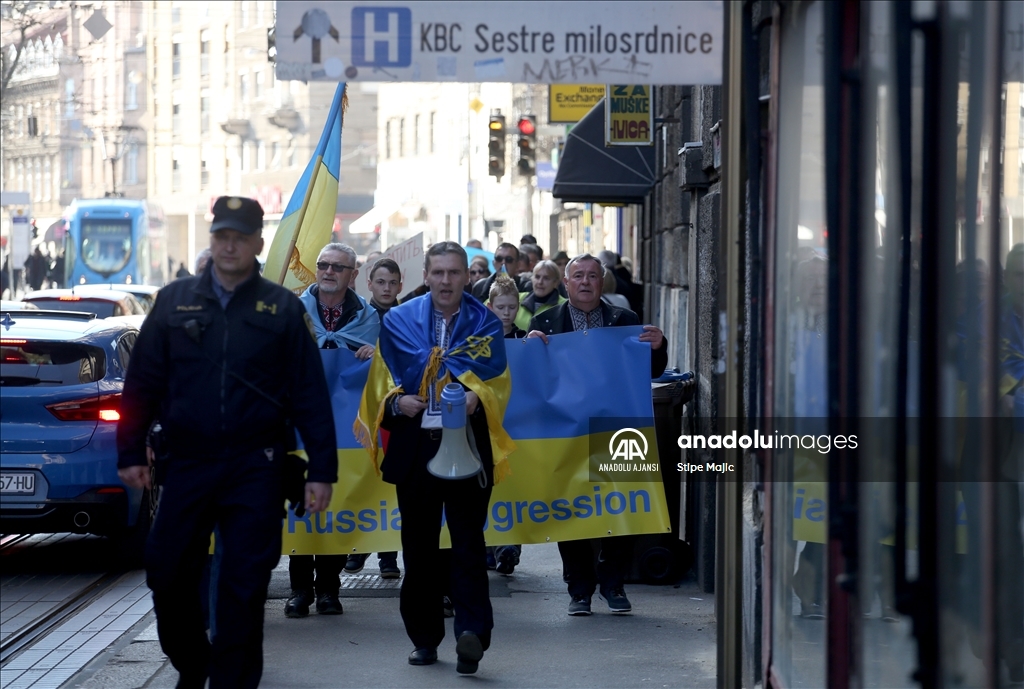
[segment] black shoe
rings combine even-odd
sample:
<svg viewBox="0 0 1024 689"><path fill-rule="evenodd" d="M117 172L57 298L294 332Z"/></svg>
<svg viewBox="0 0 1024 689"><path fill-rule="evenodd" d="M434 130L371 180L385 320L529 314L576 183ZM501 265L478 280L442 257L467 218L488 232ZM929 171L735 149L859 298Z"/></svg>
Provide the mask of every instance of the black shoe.
<svg viewBox="0 0 1024 689"><path fill-rule="evenodd" d="M301 591L293 591L291 597L287 600L284 611L286 617L291 618L302 618L307 616L310 610L310 606L314 601L314 597L311 592Z"/></svg>
<svg viewBox="0 0 1024 689"><path fill-rule="evenodd" d="M424 665L428 665L436 663L438 658L436 648L416 648L408 657L408 661L410 665L415 665L419 666Z"/></svg>
<svg viewBox="0 0 1024 689"><path fill-rule="evenodd" d="M465 631L459 636L456 647L457 655L457 664L456 669L459 674L472 674L477 671L480 659L483 657L483 645L478 635L470 631Z"/></svg>
<svg viewBox="0 0 1024 689"><path fill-rule="evenodd" d="M573 616L588 616L592 614L591 605L591 600L589 597L581 596L573 596L568 609L568 615Z"/></svg>
<svg viewBox="0 0 1024 689"><path fill-rule="evenodd" d="M602 593L602 596L608 604L611 611L615 613L626 613L631 612L631 604L625 594L623 589L618 589L610 590Z"/></svg>
<svg viewBox="0 0 1024 689"><path fill-rule="evenodd" d="M381 579L397 579L401 577L401 572L398 566L396 558L388 558L386 559L381 559L379 563Z"/></svg>
<svg viewBox="0 0 1024 689"><path fill-rule="evenodd" d="M343 569L344 572L348 574L356 574L362 571L368 554L353 554L348 556L346 563Z"/></svg>
<svg viewBox="0 0 1024 689"><path fill-rule="evenodd" d="M515 566L520 563L520 552L518 546L510 545L496 549L496 571L500 574L508 576L513 574Z"/></svg>
<svg viewBox="0 0 1024 689"><path fill-rule="evenodd" d="M343 608L341 603L337 594L322 594L317 598L316 607L318 614L327 615L338 615L343 614Z"/></svg>
<svg viewBox="0 0 1024 689"><path fill-rule="evenodd" d="M448 596L443 596L443 614L445 618L451 618L455 615L453 602L451 600Z"/></svg>
<svg viewBox="0 0 1024 689"><path fill-rule="evenodd" d="M205 689L207 678L204 676L193 676L179 675L179 678L175 686L175 689Z"/></svg>

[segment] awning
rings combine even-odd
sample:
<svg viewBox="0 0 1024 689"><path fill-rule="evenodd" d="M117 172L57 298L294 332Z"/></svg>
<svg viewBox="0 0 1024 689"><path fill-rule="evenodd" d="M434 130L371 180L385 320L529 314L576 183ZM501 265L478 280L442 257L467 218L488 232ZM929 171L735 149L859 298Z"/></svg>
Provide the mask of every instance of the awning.
<svg viewBox="0 0 1024 689"><path fill-rule="evenodd" d="M603 98L576 125L568 134L554 181L553 196L566 202L601 203L640 203L655 183L655 151L653 146L627 146L605 147L605 109Z"/></svg>
<svg viewBox="0 0 1024 689"><path fill-rule="evenodd" d="M62 218L54 221L48 226L44 234L43 241L52 242L62 242L66 232L66 221ZM39 226L37 222L37 227Z"/></svg>
<svg viewBox="0 0 1024 689"><path fill-rule="evenodd" d="M399 209L391 206L375 206L350 224L347 233L354 234L374 233L375 228L382 223L390 216Z"/></svg>

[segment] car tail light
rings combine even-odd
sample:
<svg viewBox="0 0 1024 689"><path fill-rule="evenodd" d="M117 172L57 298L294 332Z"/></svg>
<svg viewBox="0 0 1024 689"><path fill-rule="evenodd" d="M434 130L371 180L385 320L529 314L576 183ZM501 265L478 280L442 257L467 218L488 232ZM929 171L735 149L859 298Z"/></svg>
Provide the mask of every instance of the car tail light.
<svg viewBox="0 0 1024 689"><path fill-rule="evenodd" d="M76 296L61 296L57 298L60 301L80 301L82 297Z"/></svg>
<svg viewBox="0 0 1024 689"><path fill-rule="evenodd" d="M120 408L121 394L113 394L96 397L47 405L47 409L57 418L64 421L100 421L115 422L120 419Z"/></svg>
<svg viewBox="0 0 1024 689"><path fill-rule="evenodd" d="M0 339L0 344L5 345L23 345L27 343L27 340L21 339L9 339L3 338L5 339Z"/></svg>

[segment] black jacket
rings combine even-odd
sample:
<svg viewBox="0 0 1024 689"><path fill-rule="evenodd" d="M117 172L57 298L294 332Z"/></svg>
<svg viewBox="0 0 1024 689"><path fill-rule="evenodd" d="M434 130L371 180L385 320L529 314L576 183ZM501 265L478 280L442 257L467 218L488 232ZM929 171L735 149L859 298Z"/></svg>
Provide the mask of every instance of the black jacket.
<svg viewBox="0 0 1024 689"><path fill-rule="evenodd" d="M164 286L144 323L131 357L122 397L122 417L118 427L118 467L146 465L145 438L153 419L160 418L172 457L185 454L212 457L232 456L271 446L291 446L294 440L287 422L291 420L301 435L309 460L308 481L334 483L337 479L337 455L331 403L320 355L301 302L288 290L261 277L258 273L237 287L225 311L213 290L211 269L199 276L180 279Z"/></svg>
<svg viewBox="0 0 1024 689"><path fill-rule="evenodd" d="M534 316L531 320L529 330L538 330L549 335L574 332L568 301ZM640 321L636 314L629 310L611 306L601 301L602 318L605 327L628 326L641 325ZM665 337L660 348L651 350L651 378L662 376L668 364L667 349L667 337Z"/></svg>
<svg viewBox="0 0 1024 689"><path fill-rule="evenodd" d="M490 289L494 281L499 273L496 272L485 278L482 278L473 284L471 292L473 296L482 302L486 302L489 298ZM532 291L532 282L528 279L523 279L522 276L514 275L509 275L517 285L517 289L521 292L527 292Z"/></svg>

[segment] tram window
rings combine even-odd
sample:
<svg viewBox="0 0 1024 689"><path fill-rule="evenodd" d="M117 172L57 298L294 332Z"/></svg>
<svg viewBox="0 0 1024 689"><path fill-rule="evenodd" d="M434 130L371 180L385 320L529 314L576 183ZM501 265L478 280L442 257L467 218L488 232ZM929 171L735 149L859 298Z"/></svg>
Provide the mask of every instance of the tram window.
<svg viewBox="0 0 1024 689"><path fill-rule="evenodd" d="M101 274L110 275L122 269L126 266L131 255L132 245L132 226L129 220L86 219L82 219L82 258L87 267Z"/></svg>

